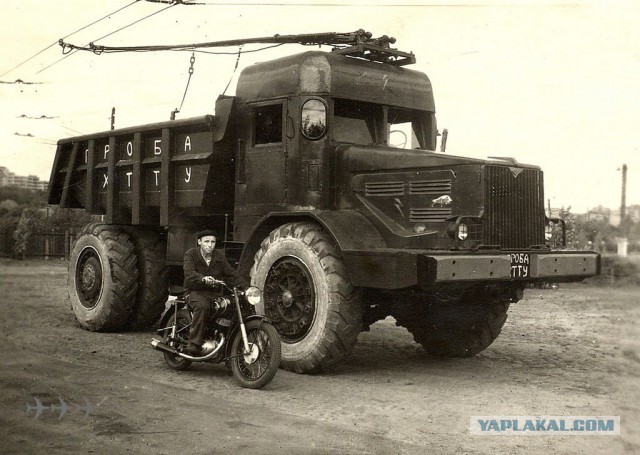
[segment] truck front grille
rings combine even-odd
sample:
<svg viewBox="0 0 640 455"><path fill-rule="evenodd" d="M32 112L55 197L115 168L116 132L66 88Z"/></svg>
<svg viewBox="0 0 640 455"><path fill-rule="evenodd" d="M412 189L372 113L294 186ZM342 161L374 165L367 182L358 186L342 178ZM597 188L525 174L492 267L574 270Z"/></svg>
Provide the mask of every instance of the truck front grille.
<svg viewBox="0 0 640 455"><path fill-rule="evenodd" d="M485 207L483 219L484 244L516 249L525 248L544 244L544 224L545 220L543 186L543 172L538 170L504 166L485 166Z"/></svg>

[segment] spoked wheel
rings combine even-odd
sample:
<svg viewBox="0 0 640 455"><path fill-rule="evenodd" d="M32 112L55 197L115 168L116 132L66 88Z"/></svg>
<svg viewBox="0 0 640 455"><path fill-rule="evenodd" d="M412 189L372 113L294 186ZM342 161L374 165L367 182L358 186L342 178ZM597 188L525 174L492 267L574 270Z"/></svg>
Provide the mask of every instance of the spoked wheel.
<svg viewBox="0 0 640 455"><path fill-rule="evenodd" d="M178 311L175 335L173 338L171 337L172 331L172 325L167 327L163 332L163 343L164 343L176 349L186 346L188 344L189 336L189 332L191 324L191 315L187 309L184 308ZM163 353L165 361L170 368L177 370L186 370L193 363L189 360L166 352ZM168 322L172 324L173 318L173 314Z"/></svg>
<svg viewBox="0 0 640 455"><path fill-rule="evenodd" d="M253 320L246 323L246 331L250 350L246 353L242 336L239 330L234 337L231 349L231 368L235 378L242 387L256 389L262 388L272 380L278 369L281 358L281 341L277 331L272 325L263 321Z"/></svg>
<svg viewBox="0 0 640 455"><path fill-rule="evenodd" d="M278 328L286 342L293 343L301 340L308 332L313 322L316 310L315 295L312 278L308 269L301 261L293 257L285 257L275 263L266 279L265 286L265 300L270 302L269 317L278 322Z"/></svg>
<svg viewBox="0 0 640 455"><path fill-rule="evenodd" d="M264 314L271 320L282 338L282 368L299 373L317 372L341 360L351 352L361 331L363 310L359 292L354 289L349 280L349 275L340 250L332 237L316 224L304 222L288 223L276 229L265 239L256 254L251 274L251 284L264 290L264 300L255 307L258 314Z"/></svg>

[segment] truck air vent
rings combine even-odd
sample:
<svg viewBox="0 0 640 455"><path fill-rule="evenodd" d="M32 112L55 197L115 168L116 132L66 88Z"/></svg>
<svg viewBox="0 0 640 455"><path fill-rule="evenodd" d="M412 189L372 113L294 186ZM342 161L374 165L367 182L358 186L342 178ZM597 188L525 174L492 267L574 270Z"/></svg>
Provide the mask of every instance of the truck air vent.
<svg viewBox="0 0 640 455"><path fill-rule="evenodd" d="M409 190L410 194L419 194L436 195L451 194L451 179L439 179L441 180L436 180L414 181L410 182L410 188Z"/></svg>
<svg viewBox="0 0 640 455"><path fill-rule="evenodd" d="M485 210L483 220L484 243L488 245L498 245L504 248L528 248L532 246L544 244L544 224L545 220L543 186L543 172L535 169L525 169L517 167L497 166L485 166Z"/></svg>
<svg viewBox="0 0 640 455"><path fill-rule="evenodd" d="M411 208L409 221L413 223L422 222L437 222L445 220L451 216L451 208L447 207L442 208L440 207L430 207L426 208Z"/></svg>
<svg viewBox="0 0 640 455"><path fill-rule="evenodd" d="M396 181L392 182L365 182L365 196L400 196L405 195L404 182L400 181Z"/></svg>

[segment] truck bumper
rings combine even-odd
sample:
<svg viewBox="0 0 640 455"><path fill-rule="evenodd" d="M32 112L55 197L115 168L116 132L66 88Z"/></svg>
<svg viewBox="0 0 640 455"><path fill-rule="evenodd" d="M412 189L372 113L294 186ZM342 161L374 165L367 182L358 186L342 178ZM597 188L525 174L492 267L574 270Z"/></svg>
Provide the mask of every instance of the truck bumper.
<svg viewBox="0 0 640 455"><path fill-rule="evenodd" d="M600 272L600 255L594 252L521 252L490 254L461 254L426 251L387 250L374 252L344 252L344 258L351 275L352 282L356 286L396 289L418 285L439 284L476 281L481 282L501 281L524 282L546 281L551 282L565 282L580 281L588 277L596 275Z"/></svg>

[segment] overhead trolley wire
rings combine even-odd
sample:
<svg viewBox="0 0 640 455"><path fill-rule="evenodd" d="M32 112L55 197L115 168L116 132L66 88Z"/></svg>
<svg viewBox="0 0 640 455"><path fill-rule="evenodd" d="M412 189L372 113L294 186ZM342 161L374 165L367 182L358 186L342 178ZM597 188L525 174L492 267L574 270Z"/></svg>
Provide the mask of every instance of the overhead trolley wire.
<svg viewBox="0 0 640 455"><path fill-rule="evenodd" d="M180 4L181 3L173 3L168 6L162 9L141 18L114 31L100 37L94 40L85 46L93 45L93 41L98 41L113 35L123 30L139 23L149 18L165 11L171 8ZM36 73L39 74L49 68L53 66L67 58L72 55L76 52L81 49L81 47L73 48L69 51L65 53L65 49L70 46L64 46L64 42L62 37L58 42L63 48L64 56Z"/></svg>
<svg viewBox="0 0 640 455"><path fill-rule="evenodd" d="M65 39L91 26L96 24L109 17L131 6L141 0L135 0L125 6L98 19L68 34L61 39ZM35 54L24 60L0 75L0 77L4 77L5 75L18 68L30 61L52 47L59 43L59 40L52 43Z"/></svg>

